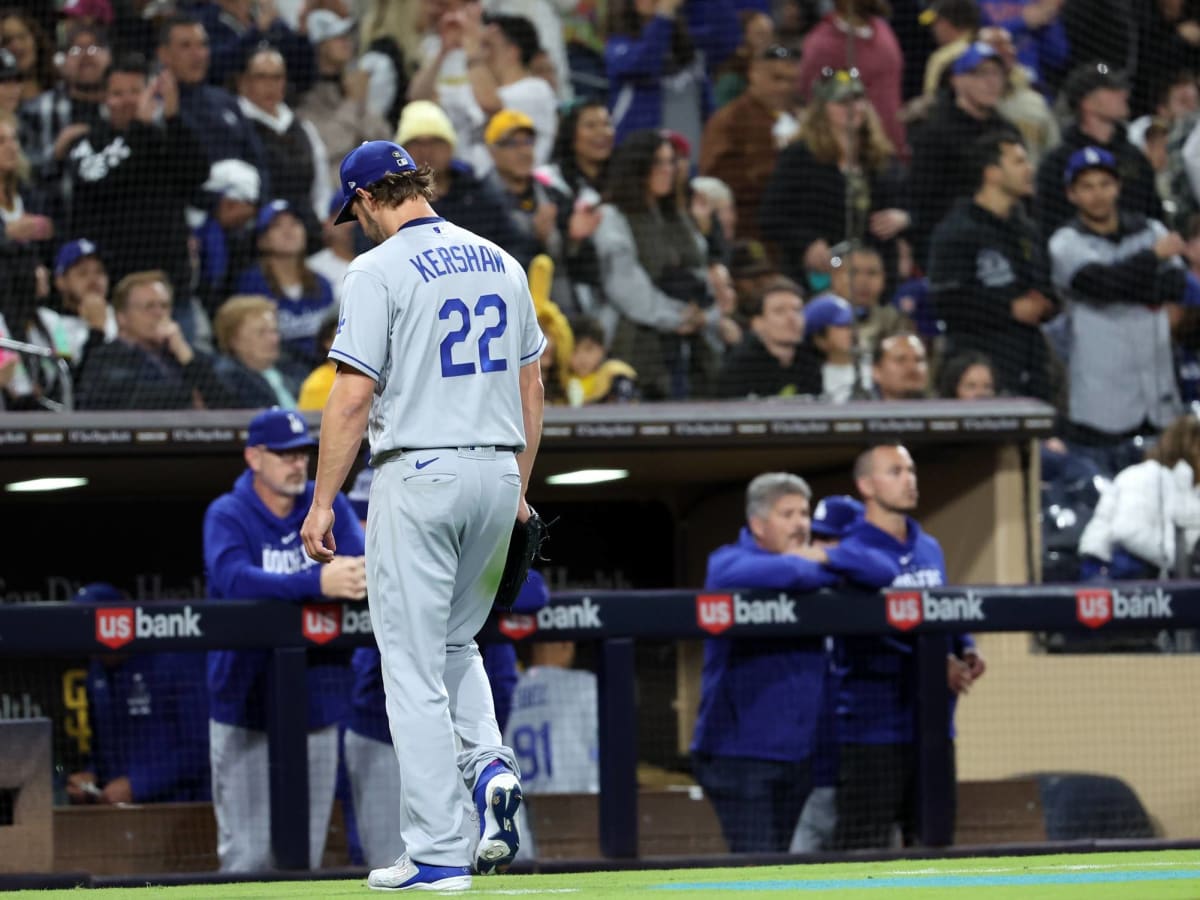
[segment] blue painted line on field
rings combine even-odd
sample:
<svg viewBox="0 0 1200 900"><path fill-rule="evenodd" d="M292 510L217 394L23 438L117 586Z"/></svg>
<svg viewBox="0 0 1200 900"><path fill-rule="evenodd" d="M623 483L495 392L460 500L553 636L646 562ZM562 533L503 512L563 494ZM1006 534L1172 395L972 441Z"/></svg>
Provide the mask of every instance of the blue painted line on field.
<svg viewBox="0 0 1200 900"><path fill-rule="evenodd" d="M1191 880L1200 882L1200 872L1166 871L1101 872L1077 872L1003 875L997 874L929 876L795 880L779 880L677 883L657 885L656 889L692 891L715 890L740 891L802 891L809 892L856 889L949 888L1070 885Z"/></svg>

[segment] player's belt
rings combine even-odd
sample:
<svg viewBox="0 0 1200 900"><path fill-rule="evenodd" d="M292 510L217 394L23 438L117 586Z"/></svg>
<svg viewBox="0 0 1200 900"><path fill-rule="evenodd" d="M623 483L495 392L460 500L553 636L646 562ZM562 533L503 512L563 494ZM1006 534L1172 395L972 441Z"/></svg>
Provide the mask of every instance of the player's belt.
<svg viewBox="0 0 1200 900"><path fill-rule="evenodd" d="M486 445L473 445L472 446L442 447L400 448L384 451L372 455L370 462L371 467L376 468L410 453L423 453L438 450L451 450L468 453L483 453L506 452L519 453L520 449L514 446Z"/></svg>

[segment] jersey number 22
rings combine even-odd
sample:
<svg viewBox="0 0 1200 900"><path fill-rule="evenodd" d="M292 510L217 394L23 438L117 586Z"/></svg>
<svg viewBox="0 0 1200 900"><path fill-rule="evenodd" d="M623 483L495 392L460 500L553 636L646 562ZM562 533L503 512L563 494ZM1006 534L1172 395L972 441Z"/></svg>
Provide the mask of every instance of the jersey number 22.
<svg viewBox="0 0 1200 900"><path fill-rule="evenodd" d="M507 313L505 301L498 295L493 293L479 296L472 311L463 300L458 298L449 298L444 301L438 313L439 320L445 321L458 317L460 326L447 334L440 344L440 359L443 378L508 370L507 360L503 358L493 359L489 354L489 344L505 332L507 325ZM474 359L456 360L455 353L456 345L467 342L472 326L472 315L479 322L486 324L477 342L478 369ZM492 310L496 312L494 324L487 324Z"/></svg>

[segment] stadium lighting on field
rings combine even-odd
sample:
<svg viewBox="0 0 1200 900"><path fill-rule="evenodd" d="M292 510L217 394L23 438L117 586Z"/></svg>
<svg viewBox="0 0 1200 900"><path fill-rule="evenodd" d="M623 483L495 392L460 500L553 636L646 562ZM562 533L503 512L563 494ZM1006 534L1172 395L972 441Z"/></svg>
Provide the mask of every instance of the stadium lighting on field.
<svg viewBox="0 0 1200 900"><path fill-rule="evenodd" d="M8 483L5 487L5 492L24 493L49 492L69 489L86 486L89 480L84 477L44 477Z"/></svg>
<svg viewBox="0 0 1200 900"><path fill-rule="evenodd" d="M547 476L546 484L557 486L568 485L591 485L621 480L629 477L629 471L625 469L583 469Z"/></svg>

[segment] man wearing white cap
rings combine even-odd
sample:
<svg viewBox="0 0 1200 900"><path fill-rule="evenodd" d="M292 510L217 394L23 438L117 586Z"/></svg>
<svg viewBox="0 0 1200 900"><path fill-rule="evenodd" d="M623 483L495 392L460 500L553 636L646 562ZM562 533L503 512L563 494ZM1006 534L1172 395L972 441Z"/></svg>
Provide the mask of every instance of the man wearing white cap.
<svg viewBox="0 0 1200 900"><path fill-rule="evenodd" d="M316 55L317 77L315 83L302 97L296 112L315 127L328 152L331 184L337 182L339 161L352 149L365 141L387 139L392 130L371 104L372 74L352 63L355 57L353 33L355 22L328 10L314 10L307 19L307 33Z"/></svg>
<svg viewBox="0 0 1200 900"><path fill-rule="evenodd" d="M255 251L253 225L261 195L261 175L255 167L240 159L224 159L212 164L207 181L201 186L211 200L207 214L199 213L193 232L199 250L198 297L210 316L233 291L233 279L252 263Z"/></svg>

